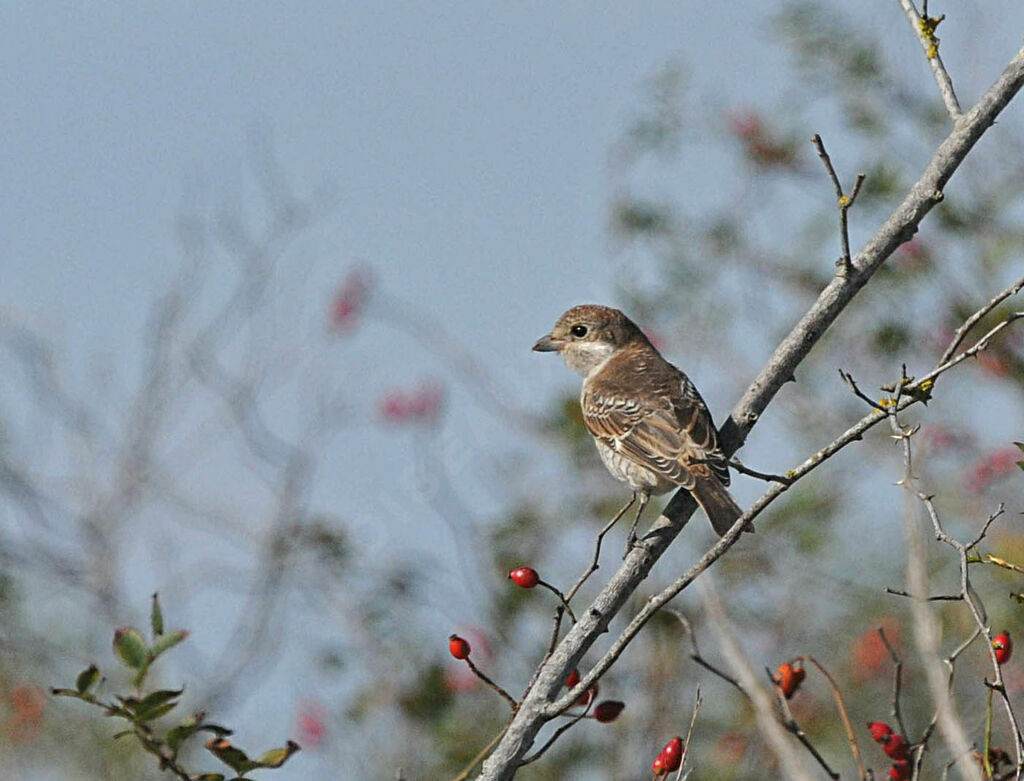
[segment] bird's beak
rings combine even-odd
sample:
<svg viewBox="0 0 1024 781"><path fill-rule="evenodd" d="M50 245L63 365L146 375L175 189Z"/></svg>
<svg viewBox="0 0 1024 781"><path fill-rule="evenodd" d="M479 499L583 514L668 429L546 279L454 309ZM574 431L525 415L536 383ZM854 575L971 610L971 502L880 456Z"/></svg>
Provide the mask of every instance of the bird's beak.
<svg viewBox="0 0 1024 781"><path fill-rule="evenodd" d="M557 340L549 334L540 338L533 347L532 350L538 352L558 352L565 343L561 340Z"/></svg>

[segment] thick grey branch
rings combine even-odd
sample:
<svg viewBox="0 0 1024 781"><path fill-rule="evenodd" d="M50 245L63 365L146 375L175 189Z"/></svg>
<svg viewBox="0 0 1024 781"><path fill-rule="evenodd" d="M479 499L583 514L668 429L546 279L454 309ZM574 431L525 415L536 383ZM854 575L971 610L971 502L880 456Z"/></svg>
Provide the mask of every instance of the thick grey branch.
<svg viewBox="0 0 1024 781"><path fill-rule="evenodd" d="M777 349L736 406L720 433L724 451L730 455L738 449L768 404L830 326L879 267L898 246L912 237L924 216L942 199L944 186L985 131L1024 84L1024 60L1018 52L994 84L943 141L913 188L863 249L853 259L850 274L834 278ZM569 671L578 665L688 520L697 506L687 491L677 492L643 540L643 544L633 549L618 570L545 662L501 741L483 765L479 779L511 779L544 724L552 718L551 707ZM740 534L728 534L720 555Z"/></svg>

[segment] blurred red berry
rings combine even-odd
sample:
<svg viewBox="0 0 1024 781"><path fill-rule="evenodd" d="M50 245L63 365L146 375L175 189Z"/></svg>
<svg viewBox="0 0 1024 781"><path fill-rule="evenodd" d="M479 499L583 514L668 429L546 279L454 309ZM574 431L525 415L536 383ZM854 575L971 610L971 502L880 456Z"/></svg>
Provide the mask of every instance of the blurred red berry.
<svg viewBox="0 0 1024 781"><path fill-rule="evenodd" d="M512 580L515 584L525 589L532 589L538 584L540 579L537 571L530 567L524 567L513 568L508 574L508 578Z"/></svg>
<svg viewBox="0 0 1024 781"><path fill-rule="evenodd" d="M730 123L732 133L741 138L749 138L759 136L762 128L760 119L758 115L752 111L748 110L734 114L731 118Z"/></svg>
<svg viewBox="0 0 1024 781"><path fill-rule="evenodd" d="M596 705L593 712L593 716L598 722L605 723L614 721L621 713L625 707L623 702L607 700L601 702Z"/></svg>
<svg viewBox="0 0 1024 781"><path fill-rule="evenodd" d="M441 386L433 383L422 383L408 393L397 391L390 392L383 396L378 404L381 416L388 422L396 423L432 421L438 416L443 407L444 394Z"/></svg>
<svg viewBox="0 0 1024 781"><path fill-rule="evenodd" d="M660 776L667 772L664 759L660 753L652 763L652 770L656 776Z"/></svg>
<svg viewBox="0 0 1024 781"><path fill-rule="evenodd" d="M1010 635L1006 630L993 637L992 644L997 662L1000 666L1010 660L1012 652L1012 641Z"/></svg>
<svg viewBox="0 0 1024 781"><path fill-rule="evenodd" d="M576 686L580 681L580 674L578 670L574 668L569 675L566 682L566 688L572 688Z"/></svg>
<svg viewBox="0 0 1024 781"><path fill-rule="evenodd" d="M874 677L890 663L890 656L876 628L879 624L885 632L886 636L895 647L899 643L901 632L899 624L888 616L872 622L872 628L865 631L855 640L851 648L852 675L859 683Z"/></svg>
<svg viewBox="0 0 1024 781"><path fill-rule="evenodd" d="M965 480L967 487L973 491L982 491L995 481L1015 471L1017 467L1016 463L1020 458L1020 451L1014 446L1009 446L993 453L971 466L968 470Z"/></svg>
<svg viewBox="0 0 1024 781"><path fill-rule="evenodd" d="M298 730L303 748L314 748L321 743L326 732L326 713L322 704L315 701L308 701L300 704L297 717Z"/></svg>
<svg viewBox="0 0 1024 781"><path fill-rule="evenodd" d="M895 733L890 733L884 737L879 741L886 755L895 760L903 760L907 758L907 745L902 735Z"/></svg>
<svg viewBox="0 0 1024 781"><path fill-rule="evenodd" d="M667 743L658 756L663 760L664 769L669 772L677 770L680 766L681 762L683 744L680 737L675 737Z"/></svg>
<svg viewBox="0 0 1024 781"><path fill-rule="evenodd" d="M335 292L331 304L329 318L329 326L334 332L343 333L351 330L357 325L369 296L372 283L372 275L368 270L360 268L353 268L346 276Z"/></svg>
<svg viewBox="0 0 1024 781"><path fill-rule="evenodd" d="M790 699L797 690L800 684L806 676L806 672L800 663L795 664L787 662L780 665L776 670L772 679L780 688L785 698Z"/></svg>
<svg viewBox="0 0 1024 781"><path fill-rule="evenodd" d="M455 634L449 635L449 650L452 656L457 659L467 659L470 655L470 644L463 638Z"/></svg>
<svg viewBox="0 0 1024 781"><path fill-rule="evenodd" d="M599 686L596 682L588 688L586 692L577 699L575 706L584 707L590 704L597 696L599 690Z"/></svg>
<svg viewBox="0 0 1024 781"><path fill-rule="evenodd" d="M912 777L913 768L911 763L907 760L899 760L892 765L889 772L889 778L893 781L909 781Z"/></svg>
<svg viewBox="0 0 1024 781"><path fill-rule="evenodd" d="M868 722L867 727L873 740L877 742L882 742L887 736L892 734L892 728L886 723L879 722Z"/></svg>

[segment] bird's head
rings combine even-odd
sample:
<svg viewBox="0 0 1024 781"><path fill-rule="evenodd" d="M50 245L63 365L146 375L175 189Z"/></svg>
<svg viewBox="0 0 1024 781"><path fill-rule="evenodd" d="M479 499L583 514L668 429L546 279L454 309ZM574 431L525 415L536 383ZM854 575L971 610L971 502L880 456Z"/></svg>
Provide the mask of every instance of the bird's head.
<svg viewBox="0 0 1024 781"><path fill-rule="evenodd" d="M641 330L619 310L599 305L580 305L570 309L559 318L550 333L540 338L533 347L534 352L559 352L568 366L585 377L601 366L620 349L638 340L648 342Z"/></svg>

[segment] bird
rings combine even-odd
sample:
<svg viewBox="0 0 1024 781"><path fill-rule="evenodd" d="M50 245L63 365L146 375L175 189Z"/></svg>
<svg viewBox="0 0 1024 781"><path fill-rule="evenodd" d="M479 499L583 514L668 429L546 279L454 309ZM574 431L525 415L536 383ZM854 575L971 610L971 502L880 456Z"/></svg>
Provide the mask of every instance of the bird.
<svg viewBox="0 0 1024 781"><path fill-rule="evenodd" d="M593 438L602 461L613 477L631 486L633 498L606 527L606 532L639 498L640 504L627 541L627 552L635 545L637 524L650 497L681 487L689 491L705 513L716 533L723 537L743 512L726 488L730 482L728 460L719 445L717 431L707 405L687 375L666 360L639 327L620 310L606 306L589 304L572 307L559 318L550 332L533 344L534 352L558 352L568 366L582 376L581 405L584 424Z"/></svg>

